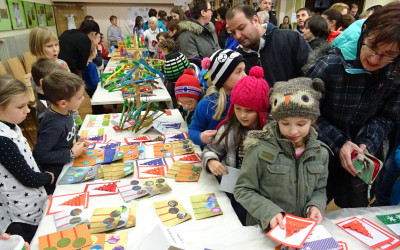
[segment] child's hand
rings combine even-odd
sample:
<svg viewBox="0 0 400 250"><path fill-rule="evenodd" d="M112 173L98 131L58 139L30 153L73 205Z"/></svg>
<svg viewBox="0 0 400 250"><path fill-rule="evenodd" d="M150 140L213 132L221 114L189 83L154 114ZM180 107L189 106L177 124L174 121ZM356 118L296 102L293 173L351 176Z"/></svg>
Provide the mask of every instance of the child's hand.
<svg viewBox="0 0 400 250"><path fill-rule="evenodd" d="M10 237L10 235L6 233L2 233L4 234L0 235L0 240L8 240ZM25 242L24 245L26 250L30 250L30 248L29 243Z"/></svg>
<svg viewBox="0 0 400 250"><path fill-rule="evenodd" d="M307 214L307 218L314 219L318 221L318 223L322 222L323 218L323 217L320 211L317 207L313 206L311 206Z"/></svg>
<svg viewBox="0 0 400 250"><path fill-rule="evenodd" d="M81 155L85 150L85 146L83 142L77 142L73 145L72 149L71 149L75 157L77 157Z"/></svg>
<svg viewBox="0 0 400 250"><path fill-rule="evenodd" d="M84 145L84 146L86 150L89 146L90 145L89 140L90 137L86 136L81 136L78 141L78 142L82 142Z"/></svg>
<svg viewBox="0 0 400 250"><path fill-rule="evenodd" d="M201 141L206 144L207 144L211 143L212 139L213 139L217 132L217 130L207 130L203 132L202 132L200 136Z"/></svg>
<svg viewBox="0 0 400 250"><path fill-rule="evenodd" d="M217 176L222 175L225 173L228 174L228 172L224 165L219 162L220 161L214 160L209 160L207 164L210 170L213 174Z"/></svg>
<svg viewBox="0 0 400 250"><path fill-rule="evenodd" d="M275 227L276 224L279 224L279 226L281 229L285 229L285 227L283 221L283 217L281 213L278 214L274 217L271 219L270 224L271 229Z"/></svg>

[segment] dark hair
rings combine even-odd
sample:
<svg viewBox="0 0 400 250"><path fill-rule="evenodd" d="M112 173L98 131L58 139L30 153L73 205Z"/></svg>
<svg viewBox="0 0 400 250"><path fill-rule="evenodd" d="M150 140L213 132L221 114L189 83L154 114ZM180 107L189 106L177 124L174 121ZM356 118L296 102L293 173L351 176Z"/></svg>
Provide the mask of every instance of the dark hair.
<svg viewBox="0 0 400 250"><path fill-rule="evenodd" d="M344 14L346 15L342 15L342 26L343 30L347 29L355 20L354 16L350 14Z"/></svg>
<svg viewBox="0 0 400 250"><path fill-rule="evenodd" d="M354 3L352 5L351 3L350 9L357 8L358 8L358 5Z"/></svg>
<svg viewBox="0 0 400 250"><path fill-rule="evenodd" d="M327 16L328 19L332 21L335 20L336 22L336 26L335 30L336 30L343 25L342 16L342 15L338 10L334 9L328 9L324 11L323 11L321 15L323 15Z"/></svg>
<svg viewBox="0 0 400 250"><path fill-rule="evenodd" d="M112 19L113 20L118 18L114 15L111 15L109 19L111 23Z"/></svg>
<svg viewBox="0 0 400 250"><path fill-rule="evenodd" d="M179 22L181 21L177 20L170 20L172 21L168 22L166 27L167 29L167 31L173 31L175 28L178 32L180 28L179 26Z"/></svg>
<svg viewBox="0 0 400 250"><path fill-rule="evenodd" d="M148 13L149 18L154 16L157 17L157 13L156 9L151 8Z"/></svg>
<svg viewBox="0 0 400 250"><path fill-rule="evenodd" d="M135 26L134 27L138 28L142 28L143 26L144 25L139 23L143 20L143 17L141 16L137 16L135 19Z"/></svg>
<svg viewBox="0 0 400 250"><path fill-rule="evenodd" d="M387 44L396 43L398 48L400 49L400 17L399 19L400 11L400 2L396 1L388 4L374 12L364 23L364 28L360 37L359 43L364 41L368 36L372 35L375 39L371 41L371 47L376 48L378 44Z"/></svg>
<svg viewBox="0 0 400 250"><path fill-rule="evenodd" d="M305 25L306 26L307 25L311 32L315 37L319 37L325 39L329 36L328 26L326 21L322 16L318 15L315 15L305 20L304 26Z"/></svg>
<svg viewBox="0 0 400 250"><path fill-rule="evenodd" d="M374 11L374 12L382 8L382 5L376 5L372 6L365 11Z"/></svg>
<svg viewBox="0 0 400 250"><path fill-rule="evenodd" d="M296 11L296 15L299 11L306 11L309 16L311 16L311 12L310 9L303 7L305 8L301 8Z"/></svg>
<svg viewBox="0 0 400 250"><path fill-rule="evenodd" d="M159 32L156 36L157 41L159 41L159 37L161 37L161 36L165 38L165 39L169 38L168 35L168 33L166 32Z"/></svg>
<svg viewBox="0 0 400 250"><path fill-rule="evenodd" d="M174 40L170 38L167 38L159 42L158 47L161 49L165 49L169 51L167 52L174 52L175 50L175 44Z"/></svg>
<svg viewBox="0 0 400 250"><path fill-rule="evenodd" d="M43 91L46 97L51 104L58 105L58 101L65 100L69 101L83 86L84 89L85 84L83 80L78 76L72 73L65 71L57 70L52 72L43 79Z"/></svg>
<svg viewBox="0 0 400 250"><path fill-rule="evenodd" d="M209 1L205 0L193 0L193 6L190 10L191 16L193 19L197 19L201 17L201 11L206 10L208 6Z"/></svg>
<svg viewBox="0 0 400 250"><path fill-rule="evenodd" d="M68 70L53 60L46 58L41 58L36 61L36 62L32 64L31 74L34 81L37 86L40 86L40 80L50 73L55 70Z"/></svg>
<svg viewBox="0 0 400 250"><path fill-rule="evenodd" d="M255 12L254 8L249 5L243 4L238 4L230 8L226 14L226 19L228 20L233 18L236 12L242 12L248 20L252 21L254 16L257 15L256 10Z"/></svg>
<svg viewBox="0 0 400 250"><path fill-rule="evenodd" d="M170 13L175 13L179 15L179 19L180 21L185 20L187 20L188 19L180 6L175 6L171 9Z"/></svg>
<svg viewBox="0 0 400 250"><path fill-rule="evenodd" d="M90 15L86 15L84 18L84 21L89 20L94 20L94 17Z"/></svg>
<svg viewBox="0 0 400 250"><path fill-rule="evenodd" d="M226 20L226 14L229 9L227 7L224 6L220 7L217 11L217 12L223 20Z"/></svg>
<svg viewBox="0 0 400 250"><path fill-rule="evenodd" d="M163 10L159 10L158 12L158 16L160 20L161 18L164 22L165 21L167 14L167 12Z"/></svg>
<svg viewBox="0 0 400 250"><path fill-rule="evenodd" d="M100 32L100 29L98 23L93 20L87 20L82 22L79 28L83 33L88 34L91 32L96 32L96 34Z"/></svg>

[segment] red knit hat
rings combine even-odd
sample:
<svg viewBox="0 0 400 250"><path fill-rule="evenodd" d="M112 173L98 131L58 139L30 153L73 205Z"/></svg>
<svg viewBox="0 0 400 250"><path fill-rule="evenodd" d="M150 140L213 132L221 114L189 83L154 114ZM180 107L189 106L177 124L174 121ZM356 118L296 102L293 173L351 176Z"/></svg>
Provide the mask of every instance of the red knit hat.
<svg viewBox="0 0 400 250"><path fill-rule="evenodd" d="M177 99L180 97L189 97L194 98L198 100L200 100L202 95L202 90L200 86L199 79L194 76L194 72L190 69L186 69L181 77L179 77L175 84L175 95Z"/></svg>
<svg viewBox="0 0 400 250"><path fill-rule="evenodd" d="M259 122L262 129L266 123L267 112L269 107L269 86L267 82L263 79L263 70L260 66L256 66L250 69L249 75L243 78L237 82L231 92L230 98L231 102L226 119L221 122L218 126L218 128L227 121L230 116L234 114L234 103L242 107L250 109L258 112Z"/></svg>

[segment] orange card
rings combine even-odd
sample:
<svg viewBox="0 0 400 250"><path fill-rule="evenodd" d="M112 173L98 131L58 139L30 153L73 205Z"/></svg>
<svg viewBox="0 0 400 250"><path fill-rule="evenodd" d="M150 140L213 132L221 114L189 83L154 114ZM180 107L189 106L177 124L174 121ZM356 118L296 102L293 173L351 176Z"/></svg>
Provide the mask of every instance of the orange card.
<svg viewBox="0 0 400 250"><path fill-rule="evenodd" d="M58 232L38 237L39 243L39 250L49 249L53 249L74 250L92 244L92 240L86 223L75 227L71 228Z"/></svg>
<svg viewBox="0 0 400 250"><path fill-rule="evenodd" d="M192 164L184 163L180 162L176 162L173 164L179 163L183 163L181 164L177 174L175 178L175 181L180 182L195 182L199 179L201 171L202 171L202 167L198 167Z"/></svg>
<svg viewBox="0 0 400 250"><path fill-rule="evenodd" d="M81 250L93 250L100 249L104 248L105 243L105 239L106 235L105 233L100 233L102 234L91 234L91 238L93 242L91 245L81 248Z"/></svg>
<svg viewBox="0 0 400 250"><path fill-rule="evenodd" d="M129 161L133 160L138 159L139 155L139 153L138 149L137 144L133 144L131 145L127 145L122 147L124 155L124 161Z"/></svg>
<svg viewBox="0 0 400 250"><path fill-rule="evenodd" d="M173 155L173 151L172 144L168 143L166 144L158 143L153 145L154 154L154 158L163 157L172 157Z"/></svg>
<svg viewBox="0 0 400 250"><path fill-rule="evenodd" d="M89 150L79 156L80 157L75 158L75 160L73 164L74 167L78 167L91 166L104 162L104 149L92 149L94 150Z"/></svg>

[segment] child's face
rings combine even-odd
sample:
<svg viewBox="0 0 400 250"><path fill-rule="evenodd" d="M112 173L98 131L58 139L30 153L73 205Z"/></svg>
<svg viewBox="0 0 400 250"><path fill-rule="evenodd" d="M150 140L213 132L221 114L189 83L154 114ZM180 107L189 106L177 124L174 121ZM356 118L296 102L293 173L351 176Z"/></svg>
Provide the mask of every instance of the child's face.
<svg viewBox="0 0 400 250"><path fill-rule="evenodd" d="M168 36L171 37L172 37L176 34L177 30L178 29L174 29L172 30L168 30Z"/></svg>
<svg viewBox="0 0 400 250"><path fill-rule="evenodd" d="M79 108L82 103L84 99L83 92L84 94L84 87L82 86L79 91L76 92L74 96L73 95L69 101L65 101L66 107L69 110L75 110L79 109Z"/></svg>
<svg viewBox="0 0 400 250"><path fill-rule="evenodd" d="M43 50L44 48L44 54L45 54L47 58L54 60L58 58L59 50L59 44L58 40L54 40L45 44Z"/></svg>
<svg viewBox="0 0 400 250"><path fill-rule="evenodd" d="M179 105L183 106L186 109L191 112L194 111L198 103L198 100L194 98L188 97L181 97L177 99Z"/></svg>
<svg viewBox="0 0 400 250"><path fill-rule="evenodd" d="M282 119L278 121L280 131L283 136L284 137L289 140L294 141L295 145L299 145L301 146L304 142L305 137L307 136L310 130L310 128L313 123L313 121L309 119L297 117L291 117L283 119Z"/></svg>
<svg viewBox="0 0 400 250"><path fill-rule="evenodd" d="M303 33L303 37L306 41L310 41L314 39L315 37L309 28L308 23L306 23L305 27L304 25Z"/></svg>
<svg viewBox="0 0 400 250"><path fill-rule="evenodd" d="M169 54L169 53L168 49L164 49L160 48L161 52L164 57Z"/></svg>
<svg viewBox="0 0 400 250"><path fill-rule="evenodd" d="M162 36L159 36L158 42L165 40L166 39Z"/></svg>
<svg viewBox="0 0 400 250"><path fill-rule="evenodd" d="M249 130L253 130L258 128L259 123L258 114L257 112L251 109L245 108L236 104L234 104L234 110L236 117L241 124L241 125L245 127Z"/></svg>
<svg viewBox="0 0 400 250"><path fill-rule="evenodd" d="M246 76L245 69L245 64L246 63L242 62L238 64L238 65L231 74L224 84L223 87L226 93L226 94L230 94L231 91L237 82L241 79Z"/></svg>
<svg viewBox="0 0 400 250"><path fill-rule="evenodd" d="M11 98L8 103L5 107L0 106L0 120L13 124L18 124L22 122L27 116L27 115L30 111L29 107L28 106L29 101L29 97L27 93L23 93L16 95Z"/></svg>

